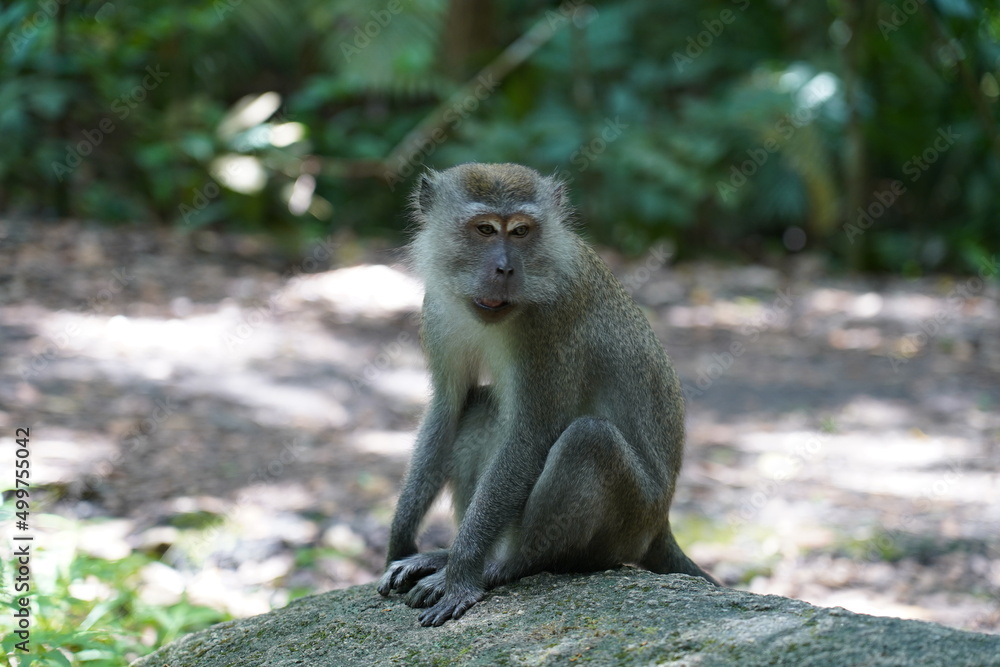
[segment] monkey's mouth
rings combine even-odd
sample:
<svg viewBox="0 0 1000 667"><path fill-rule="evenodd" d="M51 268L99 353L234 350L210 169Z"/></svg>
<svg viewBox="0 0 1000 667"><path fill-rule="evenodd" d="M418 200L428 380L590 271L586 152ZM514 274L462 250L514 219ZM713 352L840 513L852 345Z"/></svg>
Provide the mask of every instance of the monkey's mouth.
<svg viewBox="0 0 1000 667"><path fill-rule="evenodd" d="M474 300L474 304L481 309L492 312L499 312L506 309L512 305L510 302L496 299L484 299L476 298Z"/></svg>

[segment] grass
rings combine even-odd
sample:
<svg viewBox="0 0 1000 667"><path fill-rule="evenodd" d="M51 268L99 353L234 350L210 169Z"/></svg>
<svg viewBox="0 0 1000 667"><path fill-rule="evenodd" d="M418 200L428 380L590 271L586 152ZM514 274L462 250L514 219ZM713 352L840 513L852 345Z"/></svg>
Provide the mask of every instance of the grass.
<svg viewBox="0 0 1000 667"><path fill-rule="evenodd" d="M158 606L144 602L140 594L140 582L142 569L157 560L147 555L135 552L120 560L107 560L76 551L70 553L38 544L31 554L30 627L29 651L24 652L14 647L22 639L14 634L11 625L15 608L12 574L5 561L3 576L6 592L0 627L3 631L2 648L11 665L44 667L53 666L119 667L184 635L231 618L222 611L192 604L183 598L174 604Z"/></svg>

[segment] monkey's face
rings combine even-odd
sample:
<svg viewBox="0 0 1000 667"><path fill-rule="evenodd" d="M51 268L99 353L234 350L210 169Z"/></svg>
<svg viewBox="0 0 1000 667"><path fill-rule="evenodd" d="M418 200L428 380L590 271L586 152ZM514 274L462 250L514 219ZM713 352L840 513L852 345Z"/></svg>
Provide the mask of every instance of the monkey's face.
<svg viewBox="0 0 1000 667"><path fill-rule="evenodd" d="M529 304L554 303L560 296L560 287L568 283L558 274L570 274L575 255L574 233L565 224L566 214L560 184L520 165L468 164L439 173L430 172L422 178L413 198L414 211L420 227L411 247L411 256L429 291L462 303L484 323L496 323L509 318Z"/></svg>
<svg viewBox="0 0 1000 667"><path fill-rule="evenodd" d="M515 308L521 295L524 282L524 255L529 252L533 243L532 232L538 230L535 220L529 216L521 214L506 216L491 213L473 216L466 222L464 231L468 250L460 259L459 264L466 264L458 270L468 272L470 305L475 313L486 323L499 322Z"/></svg>

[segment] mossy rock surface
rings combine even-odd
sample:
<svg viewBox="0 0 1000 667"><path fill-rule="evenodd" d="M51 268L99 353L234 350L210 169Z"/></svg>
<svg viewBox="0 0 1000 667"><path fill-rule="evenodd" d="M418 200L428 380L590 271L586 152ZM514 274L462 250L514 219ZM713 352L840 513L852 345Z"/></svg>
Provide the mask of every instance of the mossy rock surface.
<svg viewBox="0 0 1000 667"><path fill-rule="evenodd" d="M537 575L493 591L461 619L437 628L420 627L416 611L407 607L399 597L381 598L371 584L304 598L267 614L220 624L181 639L132 664L137 667L244 667L248 665L330 667L350 665L529 665L562 664L626 665L795 665L899 665L1000 666L1000 636L960 631L931 623L861 615L838 608L820 608L801 601L713 587L701 580L683 575L659 575L629 568L588 575Z"/></svg>

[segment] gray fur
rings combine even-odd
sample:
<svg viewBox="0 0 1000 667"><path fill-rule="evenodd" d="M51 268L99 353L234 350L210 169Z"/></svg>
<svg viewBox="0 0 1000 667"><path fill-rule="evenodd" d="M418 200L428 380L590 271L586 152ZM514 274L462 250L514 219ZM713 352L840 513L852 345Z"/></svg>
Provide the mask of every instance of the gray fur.
<svg viewBox="0 0 1000 667"><path fill-rule="evenodd" d="M561 184L518 165L469 164L426 176L412 197L419 227L410 249L413 265L427 283L421 335L432 375L433 399L418 435L415 452L393 522L385 574L379 584L379 593L406 592L409 605L428 608L419 616L423 625L438 625L460 616L491 587L541 571L586 572L632 563L657 572L684 572L715 581L684 555L671 534L668 513L681 463L683 443L683 401L678 378L644 315L592 249L572 230ZM451 550L418 555L415 539L422 517L446 483L452 489L459 529ZM511 219L525 219L530 231L522 238L510 235ZM476 222L484 215L490 222L484 229Z"/></svg>

